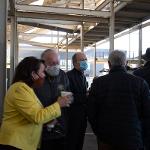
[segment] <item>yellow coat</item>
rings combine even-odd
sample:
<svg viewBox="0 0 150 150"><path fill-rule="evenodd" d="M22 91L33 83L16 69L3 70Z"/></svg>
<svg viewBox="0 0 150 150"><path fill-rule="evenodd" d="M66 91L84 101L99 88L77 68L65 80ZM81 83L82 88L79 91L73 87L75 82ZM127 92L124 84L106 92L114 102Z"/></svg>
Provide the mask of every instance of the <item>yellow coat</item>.
<svg viewBox="0 0 150 150"><path fill-rule="evenodd" d="M42 129L42 124L47 122L61 115L61 112L59 104L57 102L52 105L45 108L44 109L42 105L36 96L32 88L29 87L29 86L22 82L17 82L11 86L6 94L4 104L4 111L2 125L0 131L0 144L9 145L10 145L23 150L36 150L39 143Z"/></svg>

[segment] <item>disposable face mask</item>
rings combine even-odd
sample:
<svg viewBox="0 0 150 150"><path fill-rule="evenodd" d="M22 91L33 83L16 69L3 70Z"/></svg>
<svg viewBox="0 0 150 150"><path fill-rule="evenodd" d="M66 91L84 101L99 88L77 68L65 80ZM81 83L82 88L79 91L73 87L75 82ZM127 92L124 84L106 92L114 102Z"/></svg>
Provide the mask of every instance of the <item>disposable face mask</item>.
<svg viewBox="0 0 150 150"><path fill-rule="evenodd" d="M80 69L81 71L85 71L88 67L87 62L86 60L78 62L80 63Z"/></svg>
<svg viewBox="0 0 150 150"><path fill-rule="evenodd" d="M60 66L58 65L54 65L56 66L48 66L46 69L47 74L51 76L58 76L60 71Z"/></svg>

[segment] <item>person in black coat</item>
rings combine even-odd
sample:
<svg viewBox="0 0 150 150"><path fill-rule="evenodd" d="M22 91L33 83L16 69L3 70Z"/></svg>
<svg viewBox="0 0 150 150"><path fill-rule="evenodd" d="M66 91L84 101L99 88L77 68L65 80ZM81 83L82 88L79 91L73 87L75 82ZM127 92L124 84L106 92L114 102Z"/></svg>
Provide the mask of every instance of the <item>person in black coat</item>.
<svg viewBox="0 0 150 150"><path fill-rule="evenodd" d="M150 48L147 48L145 55L143 55L143 59L146 61L145 65L134 71L133 74L142 78L147 81L147 82L149 86L150 89Z"/></svg>
<svg viewBox="0 0 150 150"><path fill-rule="evenodd" d="M72 58L73 63L74 67L71 71L67 72L67 73L69 80L70 85L70 89L73 94L74 100L72 104L70 105L69 112L68 130L67 139L67 149L65 150L82 150L87 123L86 102L87 104L87 83L86 78L84 74L84 72L87 68L87 59L84 53L78 52L80 53L75 53Z"/></svg>
<svg viewBox="0 0 150 150"><path fill-rule="evenodd" d="M114 51L110 53L108 61L110 70L109 74L100 77L94 80L89 94L88 101L88 118L92 128L94 132L97 137L98 145L98 150L139 150L145 148L150 149L150 95L148 85L143 79L139 78L128 73L125 68L126 62L126 56L124 52L120 51Z"/></svg>
<svg viewBox="0 0 150 150"><path fill-rule="evenodd" d="M41 58L45 61L46 69L45 73L46 73L45 81L42 87L34 89L37 96L40 100L44 107L46 107L49 105L54 103L59 96L61 96L61 91L69 91L69 80L66 74L63 70L60 69L59 61L59 57L57 53L54 50L48 49L42 53ZM41 140L41 146L40 150L50 150L48 149L57 150L66 150L66 143L67 123L67 118L68 111L67 113L67 108L63 108L61 111L61 117L58 118L46 124L44 124L43 129Z"/></svg>

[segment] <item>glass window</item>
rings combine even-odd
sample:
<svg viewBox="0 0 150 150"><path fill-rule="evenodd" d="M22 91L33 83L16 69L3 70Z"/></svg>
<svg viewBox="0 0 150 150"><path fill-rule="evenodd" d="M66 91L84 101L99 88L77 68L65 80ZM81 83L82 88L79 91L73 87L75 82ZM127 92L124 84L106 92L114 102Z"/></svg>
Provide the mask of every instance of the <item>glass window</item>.
<svg viewBox="0 0 150 150"><path fill-rule="evenodd" d="M148 27L143 28L142 32L143 36L142 39L143 37L142 44L142 53L144 54L147 48L150 47L150 26L146 26Z"/></svg>

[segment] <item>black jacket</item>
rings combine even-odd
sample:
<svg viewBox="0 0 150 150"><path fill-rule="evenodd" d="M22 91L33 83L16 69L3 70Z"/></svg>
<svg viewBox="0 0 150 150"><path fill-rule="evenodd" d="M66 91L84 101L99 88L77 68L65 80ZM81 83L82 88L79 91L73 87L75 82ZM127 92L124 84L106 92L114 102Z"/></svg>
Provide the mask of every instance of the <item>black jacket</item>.
<svg viewBox="0 0 150 150"><path fill-rule="evenodd" d="M143 145L143 136L144 138L144 142L148 147L150 144L150 95L149 91L148 86L145 81L139 78L127 73L125 69L121 67L116 67L111 70L108 75L103 76L96 79L92 85L88 100L88 117L92 127L96 135L102 142L116 146L131 148L141 148Z"/></svg>
<svg viewBox="0 0 150 150"><path fill-rule="evenodd" d="M148 62L142 67L134 71L133 74L142 78L147 81L147 82L149 86L150 89L150 61Z"/></svg>
<svg viewBox="0 0 150 150"><path fill-rule="evenodd" d="M69 79L70 87L71 92L73 92L74 100L73 104L71 105L78 105L85 104L87 99L86 100L87 88L87 83L86 78L83 73L79 71L74 68L74 69L68 72L67 73Z"/></svg>
<svg viewBox="0 0 150 150"><path fill-rule="evenodd" d="M48 75L46 75L45 81L42 87L38 88L35 89L35 92L37 96L40 100L44 107L48 106L52 104L57 101L57 99L60 95L61 97L61 91L67 91L71 90L69 88L69 81L67 76L64 71L60 70L60 72L58 76L54 77L52 78L54 79L50 79ZM61 117L57 118L58 121L61 126L61 128L62 128L65 133L67 129L66 119L67 117L67 111L66 109L68 108L63 108L62 110ZM46 126L43 131L44 133L44 137L47 138L48 138L48 137L50 133L47 133Z"/></svg>

